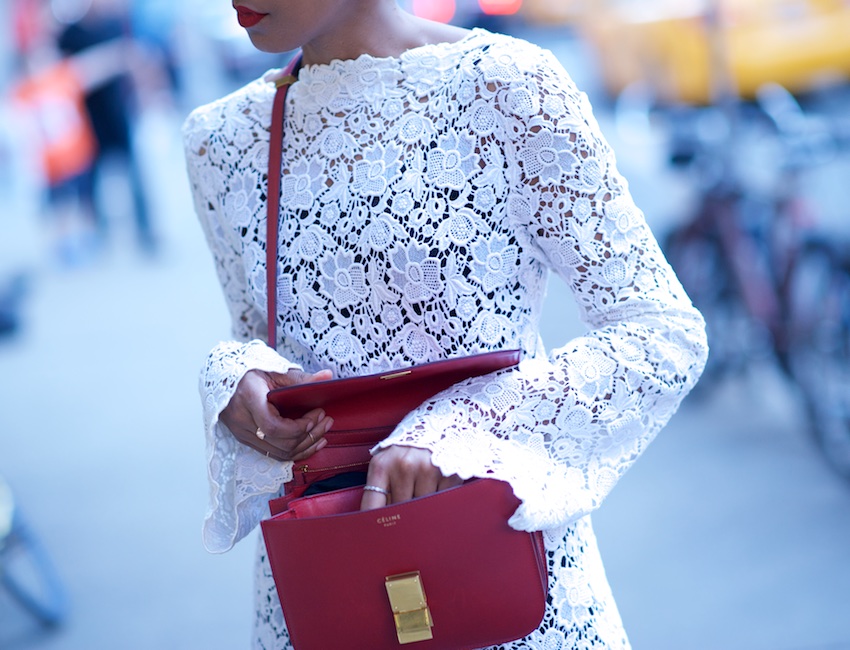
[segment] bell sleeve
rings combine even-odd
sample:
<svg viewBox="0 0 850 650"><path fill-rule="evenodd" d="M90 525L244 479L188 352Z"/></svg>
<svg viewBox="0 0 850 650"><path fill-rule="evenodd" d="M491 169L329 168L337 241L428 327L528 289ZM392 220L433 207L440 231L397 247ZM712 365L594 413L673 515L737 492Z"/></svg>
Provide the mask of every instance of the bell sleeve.
<svg viewBox="0 0 850 650"><path fill-rule="evenodd" d="M559 275L570 288L587 328L586 333L549 352L530 356L516 368L459 383L411 412L390 436L372 451L392 445L408 445L432 450L432 462L446 475L495 478L509 482L522 503L509 522L519 530L543 530L571 524L595 509L673 415L702 372L707 353L704 323L672 271L616 168L615 158L593 117L588 103L553 56L541 53L526 72L517 67L518 56L495 52L482 65L481 95L495 107L501 121L507 183L505 215L525 254Z"/></svg>
<svg viewBox="0 0 850 650"><path fill-rule="evenodd" d="M209 353L200 376L199 387L202 401L209 489L209 503L202 530L203 543L209 552L224 553L252 530L267 513L268 498L278 495L283 484L292 479L292 463L276 461L238 442L219 418L232 397L241 378L251 369L284 373L299 366L282 357L260 339L265 328L265 315L258 312L247 278L246 263L250 263L252 252L246 250L238 224L233 223L234 213L225 209L225 201L233 197L233 191L228 192L228 180L234 171L225 154L229 149L224 125L228 106L214 104L194 111L184 124L183 135L187 168L195 209L212 255L215 267L232 320L233 340L221 342Z"/></svg>

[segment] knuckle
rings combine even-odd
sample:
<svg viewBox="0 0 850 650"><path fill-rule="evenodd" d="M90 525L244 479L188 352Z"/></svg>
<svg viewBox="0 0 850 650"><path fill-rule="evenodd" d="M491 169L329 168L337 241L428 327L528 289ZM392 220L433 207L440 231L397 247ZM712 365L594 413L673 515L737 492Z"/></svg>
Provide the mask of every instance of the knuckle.
<svg viewBox="0 0 850 650"><path fill-rule="evenodd" d="M402 456L396 461L395 465L398 470L404 473L412 473L416 471L419 467L419 463L415 459L408 456Z"/></svg>
<svg viewBox="0 0 850 650"><path fill-rule="evenodd" d="M370 465L376 468L384 468L388 467L391 461L387 454L383 450L378 452L373 456Z"/></svg>
<svg viewBox="0 0 850 650"><path fill-rule="evenodd" d="M369 480L384 479L388 474L390 466L382 456L375 456L370 462L368 472L368 476Z"/></svg>

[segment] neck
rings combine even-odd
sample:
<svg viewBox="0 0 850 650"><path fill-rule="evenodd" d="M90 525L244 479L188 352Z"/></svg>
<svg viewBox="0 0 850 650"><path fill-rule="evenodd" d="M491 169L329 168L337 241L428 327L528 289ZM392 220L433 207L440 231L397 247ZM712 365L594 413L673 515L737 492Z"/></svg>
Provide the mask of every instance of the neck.
<svg viewBox="0 0 850 650"><path fill-rule="evenodd" d="M401 10L395 1L361 3L350 0L349 5L352 9L337 20L335 26L303 45L303 60L305 65L326 64L335 59L344 60L354 59L363 54L367 54L377 57L397 57L409 49L433 43L452 42L461 39L466 32L459 28L423 20Z"/></svg>

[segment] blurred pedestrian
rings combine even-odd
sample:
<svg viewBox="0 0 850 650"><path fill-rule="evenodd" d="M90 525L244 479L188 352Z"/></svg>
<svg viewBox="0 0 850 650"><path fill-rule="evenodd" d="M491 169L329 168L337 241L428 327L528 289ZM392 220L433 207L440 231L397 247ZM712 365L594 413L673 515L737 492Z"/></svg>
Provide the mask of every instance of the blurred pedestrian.
<svg viewBox="0 0 850 650"><path fill-rule="evenodd" d="M146 253L155 253L158 243L151 217L144 177L135 145L133 128L140 108L140 100L151 90L141 85L151 78L152 63L138 49L130 30L128 8L123 0L65 0L66 10L74 18L58 33L57 44L63 55L73 59L84 72L86 83L85 104L96 136L97 152L91 171L83 177L81 199L87 211L92 215L98 236L104 242L109 230L109 208L99 197L97 190L107 171L117 168L124 172L130 186L138 247Z"/></svg>
<svg viewBox="0 0 850 650"><path fill-rule="evenodd" d="M203 531L207 549L223 553L254 529L293 475L294 463L322 449L333 422L320 410L294 421L281 417L265 399L269 388L331 377L345 377L495 349L522 348L525 359L518 368L454 386L412 412L372 454L362 506L365 510L427 494L473 476L507 480L523 503L509 521L517 529L545 531L550 597L539 630L499 648L628 648L628 641L605 577L589 516L669 419L699 376L707 354L703 321L686 296L629 193L585 98L552 54L525 41L479 29L469 31L420 19L403 12L394 0L257 0L234 9L257 49L282 53L301 48L304 62L286 99L277 263L278 313L266 314L265 232L270 116L278 70L193 113L185 124L185 143L195 203L233 319L233 341L221 342L210 354L201 379L211 500ZM571 288L590 331L546 355L537 329L550 269L558 273ZM262 541L257 554L254 648L281 650L291 646ZM274 349L262 342L269 318L276 321ZM318 625L333 625L333 613L316 612Z"/></svg>
<svg viewBox="0 0 850 650"><path fill-rule="evenodd" d="M97 154L97 144L92 123L85 105L86 80L82 71L73 61L62 56L56 46L56 22L44 3L20 0L15 5L14 69L9 94L3 99L13 120L14 129L5 133L8 152L16 159L16 173L31 187L36 187L42 204L37 212L50 218L45 221L56 252L63 261L76 256L92 229L91 219L81 205L80 196Z"/></svg>
<svg viewBox="0 0 850 650"><path fill-rule="evenodd" d="M179 17L184 10L183 6L170 0L135 0L131 2L130 17L130 30L134 38L144 49L147 56L153 56L158 62L157 66L161 70L170 93L176 97L182 95L180 55L178 51L179 40L178 31Z"/></svg>
<svg viewBox="0 0 850 650"><path fill-rule="evenodd" d="M3 198L3 206L0 212L0 336L16 332L22 320L23 301L29 281L42 257L42 225L39 216L43 203L42 161L41 154L33 144L38 136L27 128L27 120L12 100L0 97L0 194Z"/></svg>

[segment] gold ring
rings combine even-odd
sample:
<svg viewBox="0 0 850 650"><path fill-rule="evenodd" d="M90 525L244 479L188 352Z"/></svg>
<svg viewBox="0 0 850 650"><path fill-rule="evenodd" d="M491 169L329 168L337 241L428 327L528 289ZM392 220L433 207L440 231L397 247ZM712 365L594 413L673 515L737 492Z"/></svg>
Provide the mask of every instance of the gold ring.
<svg viewBox="0 0 850 650"><path fill-rule="evenodd" d="M316 441L315 440L311 432L308 431L307 434L309 437L311 441L311 444L315 444Z"/></svg>

